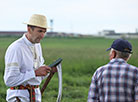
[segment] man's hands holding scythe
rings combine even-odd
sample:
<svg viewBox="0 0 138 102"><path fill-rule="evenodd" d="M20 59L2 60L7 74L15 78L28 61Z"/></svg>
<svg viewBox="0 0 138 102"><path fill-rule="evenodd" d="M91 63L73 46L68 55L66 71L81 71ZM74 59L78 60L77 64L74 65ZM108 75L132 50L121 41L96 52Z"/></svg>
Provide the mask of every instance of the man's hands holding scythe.
<svg viewBox="0 0 138 102"><path fill-rule="evenodd" d="M61 63L62 59L60 58L58 59L54 62L48 66L42 66L35 70L36 77L37 76L44 76L48 74L49 72L53 73L57 72L57 70L56 66Z"/></svg>
<svg viewBox="0 0 138 102"><path fill-rule="evenodd" d="M54 73L58 71L59 86L58 97L57 98L57 102L60 102L61 101L62 91L62 71L61 64L60 64L62 60L60 57L59 59L58 59L54 62L48 66L42 66L35 70L36 77L37 76L46 76L49 72L50 74L43 85L41 89L41 93L42 95L47 86L54 74Z"/></svg>
<svg viewBox="0 0 138 102"><path fill-rule="evenodd" d="M57 72L57 68L56 67L52 67L52 68L48 66L43 66L39 67L39 68L35 70L35 75L38 76L45 76L49 73L53 73Z"/></svg>
<svg viewBox="0 0 138 102"><path fill-rule="evenodd" d="M41 89L41 93L42 95L47 86L49 82L53 76L56 71L57 73L57 69L56 66L60 64L62 60L60 57L59 59L58 59L54 62L48 66L45 67L47 67L47 71L50 72L50 75L49 75ZM51 69L50 71L48 70Z"/></svg>

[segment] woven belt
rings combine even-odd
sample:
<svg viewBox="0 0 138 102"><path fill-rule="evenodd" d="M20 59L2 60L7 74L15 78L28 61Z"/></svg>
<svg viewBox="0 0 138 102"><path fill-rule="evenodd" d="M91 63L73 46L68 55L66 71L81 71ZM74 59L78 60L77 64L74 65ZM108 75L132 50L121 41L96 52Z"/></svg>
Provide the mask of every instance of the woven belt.
<svg viewBox="0 0 138 102"><path fill-rule="evenodd" d="M27 89L29 91L30 97L30 102L35 102L35 90L34 89L39 87L39 85L28 85L24 86L22 85L18 85L20 86L10 87L11 90L22 89L20 90L24 89L22 90Z"/></svg>

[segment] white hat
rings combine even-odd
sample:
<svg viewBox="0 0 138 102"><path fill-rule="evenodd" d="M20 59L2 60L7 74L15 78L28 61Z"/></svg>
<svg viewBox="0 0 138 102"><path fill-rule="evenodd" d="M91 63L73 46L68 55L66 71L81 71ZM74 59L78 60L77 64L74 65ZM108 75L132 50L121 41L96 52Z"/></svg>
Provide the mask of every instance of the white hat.
<svg viewBox="0 0 138 102"><path fill-rule="evenodd" d="M48 28L51 28L47 26L47 20L45 16L43 15L37 14L33 14L30 18L29 22L27 23L23 23L25 24L39 27L44 28L50 29Z"/></svg>

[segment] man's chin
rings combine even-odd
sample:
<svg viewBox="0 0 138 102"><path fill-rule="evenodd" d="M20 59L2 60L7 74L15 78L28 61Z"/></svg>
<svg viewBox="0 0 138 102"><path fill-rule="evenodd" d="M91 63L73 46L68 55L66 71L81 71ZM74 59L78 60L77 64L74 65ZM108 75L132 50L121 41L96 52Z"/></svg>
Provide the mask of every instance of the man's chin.
<svg viewBox="0 0 138 102"><path fill-rule="evenodd" d="M40 43L40 41L35 42L38 43Z"/></svg>
<svg viewBox="0 0 138 102"><path fill-rule="evenodd" d="M40 43L41 40L38 39L38 41L37 39L35 43Z"/></svg>

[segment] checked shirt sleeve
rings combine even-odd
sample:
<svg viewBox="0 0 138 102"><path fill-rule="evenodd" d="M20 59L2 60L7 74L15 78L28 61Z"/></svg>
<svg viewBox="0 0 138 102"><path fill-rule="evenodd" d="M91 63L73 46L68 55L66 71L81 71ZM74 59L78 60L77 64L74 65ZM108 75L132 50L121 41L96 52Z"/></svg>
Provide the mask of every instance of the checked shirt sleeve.
<svg viewBox="0 0 138 102"><path fill-rule="evenodd" d="M135 100L138 100L138 71L137 69L136 79L135 92Z"/></svg>
<svg viewBox="0 0 138 102"><path fill-rule="evenodd" d="M86 102L98 102L98 91L97 82L95 78L96 77L96 73L95 73L92 78L92 79L89 90L88 95L88 101Z"/></svg>

